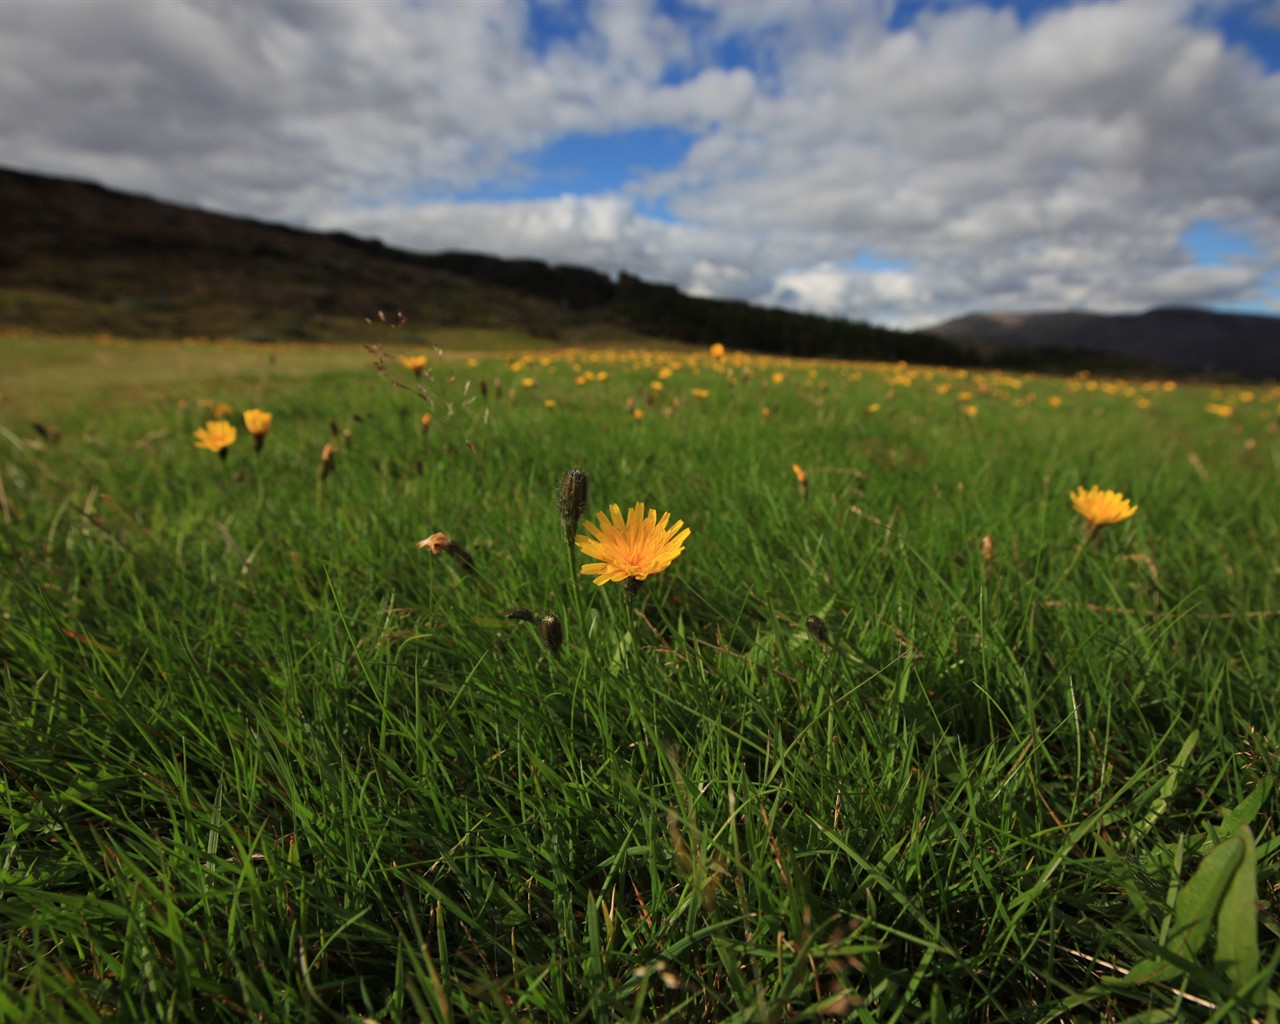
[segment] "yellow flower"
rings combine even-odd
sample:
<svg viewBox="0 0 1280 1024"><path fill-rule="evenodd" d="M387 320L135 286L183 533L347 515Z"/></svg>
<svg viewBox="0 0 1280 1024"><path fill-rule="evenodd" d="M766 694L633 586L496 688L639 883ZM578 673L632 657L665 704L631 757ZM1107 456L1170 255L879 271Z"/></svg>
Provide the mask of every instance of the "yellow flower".
<svg viewBox="0 0 1280 1024"><path fill-rule="evenodd" d="M806 472L799 464L793 464L791 468L796 478L799 489L803 499L807 501L809 488L808 479Z"/></svg>
<svg viewBox="0 0 1280 1024"><path fill-rule="evenodd" d="M209 451L216 452L225 457L226 451L236 440L237 432L234 426L224 419L208 420L204 427L196 429L193 433L196 439L195 446Z"/></svg>
<svg viewBox="0 0 1280 1024"><path fill-rule="evenodd" d="M1228 404L1214 403L1210 403L1205 406L1205 410L1211 414L1219 417L1226 418L1231 417L1234 412L1234 407Z"/></svg>
<svg viewBox="0 0 1280 1024"><path fill-rule="evenodd" d="M721 343L717 342L712 344L709 348L709 353L713 358L718 359L725 357L726 351L725 346Z"/></svg>
<svg viewBox="0 0 1280 1024"><path fill-rule="evenodd" d="M265 437L271 428L273 418L271 413L257 408L245 410L243 417L246 428L254 438L255 444L255 452L260 451L263 446Z"/></svg>
<svg viewBox="0 0 1280 1024"><path fill-rule="evenodd" d="M1087 491L1081 484L1070 496L1073 507L1082 515L1092 528L1119 523L1133 516L1140 506L1134 505L1119 492L1111 490L1103 490L1097 485L1093 485Z"/></svg>
<svg viewBox="0 0 1280 1024"><path fill-rule="evenodd" d="M405 368L410 370L414 373L415 377L420 377L427 364L428 360L427 355L416 355L414 356L400 356L400 362Z"/></svg>
<svg viewBox="0 0 1280 1024"><path fill-rule="evenodd" d="M710 395L710 390L699 388L693 388L689 391L691 396L700 399L707 399Z"/></svg>
<svg viewBox="0 0 1280 1024"><path fill-rule="evenodd" d="M627 513L625 522L618 504L611 505L609 514L598 512L599 525L588 520L582 525L592 535L577 534L575 544L588 556L600 560L582 565L581 573L596 576L596 585L631 580L642 581L648 576L666 569L682 552L684 543L690 533L681 519L669 527L670 513L663 513L660 520L656 510L650 509L646 515L643 502L637 502Z"/></svg>
<svg viewBox="0 0 1280 1024"><path fill-rule="evenodd" d="M227 402L219 401L214 403L211 408L211 414L216 419L224 419L232 415L235 411L233 406Z"/></svg>
<svg viewBox="0 0 1280 1024"><path fill-rule="evenodd" d="M548 398L544 400L544 407L548 409L554 409L558 404L556 400L552 398Z"/></svg>
<svg viewBox="0 0 1280 1024"><path fill-rule="evenodd" d="M962 411L964 415L971 418L977 416L978 412L978 406L970 404L963 407Z"/></svg>

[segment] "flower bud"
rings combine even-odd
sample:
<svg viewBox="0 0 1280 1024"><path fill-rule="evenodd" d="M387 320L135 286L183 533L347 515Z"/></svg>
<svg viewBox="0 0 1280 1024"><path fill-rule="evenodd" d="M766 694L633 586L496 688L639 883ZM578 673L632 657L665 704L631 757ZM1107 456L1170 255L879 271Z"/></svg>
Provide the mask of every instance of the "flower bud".
<svg viewBox="0 0 1280 1024"><path fill-rule="evenodd" d="M336 447L330 443L326 443L322 451L320 464L318 470L319 477L322 481L333 471L336 465Z"/></svg>
<svg viewBox="0 0 1280 1024"><path fill-rule="evenodd" d="M580 469L574 468L565 472L560 482L558 497L558 512L567 543L572 542L589 500L589 478L587 473Z"/></svg>
<svg viewBox="0 0 1280 1024"><path fill-rule="evenodd" d="M552 656L558 656L563 645L564 635L563 627L560 619L555 614L549 614L542 617L538 624L539 635L544 645Z"/></svg>
<svg viewBox="0 0 1280 1024"><path fill-rule="evenodd" d="M817 615L810 615L806 617L805 624L809 633L815 640L824 645L830 645L830 639L828 627L824 619Z"/></svg>

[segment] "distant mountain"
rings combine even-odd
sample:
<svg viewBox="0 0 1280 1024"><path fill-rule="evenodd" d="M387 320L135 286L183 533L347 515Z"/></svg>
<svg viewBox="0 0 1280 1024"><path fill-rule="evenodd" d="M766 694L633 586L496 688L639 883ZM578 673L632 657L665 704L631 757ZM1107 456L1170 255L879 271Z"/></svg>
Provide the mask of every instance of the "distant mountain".
<svg viewBox="0 0 1280 1024"><path fill-rule="evenodd" d="M1280 318L1274 317L1219 313L1193 308L1159 308L1145 313L1130 315L1102 315L1076 312L1020 313L980 313L954 319L929 329L925 332L984 353L1014 349L1103 354L1112 358L1162 365L1190 373L1234 374L1251 378L1280 377Z"/></svg>
<svg viewBox="0 0 1280 1024"><path fill-rule="evenodd" d="M370 337L364 319L382 310L406 315L405 341L427 339L432 328L461 327L503 329L569 342L587 338L661 338L767 352L971 365L975 355L940 338L733 302L691 298L671 286L649 283L623 273L616 281L594 270L466 253L416 254L343 234L321 234L188 208L115 192L92 184L0 169L0 326L60 333L108 332L131 337L231 336L254 340L350 340Z"/></svg>
<svg viewBox="0 0 1280 1024"><path fill-rule="evenodd" d="M341 233L316 233L164 203L87 183L0 169L0 327L82 334L103 331L131 337L236 337L256 341L369 339L365 317L404 311L404 343L424 343L441 327L489 328L563 341L655 338L795 355L1068 371L1085 368L1103 372L1228 372L1250 377L1280 376L1280 319L1171 308L1134 316L1100 316L1080 313L975 314L920 332L899 332L856 322L752 306L746 302L690 298L673 287L622 274L616 280L593 269L459 252L411 253Z"/></svg>

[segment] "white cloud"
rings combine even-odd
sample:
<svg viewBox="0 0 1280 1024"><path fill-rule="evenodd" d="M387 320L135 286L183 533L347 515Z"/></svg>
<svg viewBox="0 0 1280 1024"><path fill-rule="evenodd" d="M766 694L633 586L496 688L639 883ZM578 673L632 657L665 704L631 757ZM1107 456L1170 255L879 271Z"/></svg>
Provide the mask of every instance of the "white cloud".
<svg viewBox="0 0 1280 1024"><path fill-rule="evenodd" d="M185 0L0 4L0 128L5 162L255 216L379 235L391 243L427 249L462 248L623 269L703 294L747 298L907 325L979 308L1135 308L1154 303L1256 301L1280 259L1280 76L1224 40L1204 5L1172 2L1085 3L1020 20L1012 10L965 3L928 9L906 28L889 30L892 4L786 0L690 4L697 14L682 18L651 2L593 3L575 32L535 50L524 4L334 3L310 0L214 5ZM482 185L531 175L530 153L569 132L600 133L669 126L697 135L680 165L606 193L504 202L455 202ZM1179 241L1192 222L1219 219L1254 239L1254 255L1226 267L1198 267ZM719 68L712 57L724 46L751 57L752 67ZM678 222L641 216L636 203L661 199ZM869 251L895 262L894 269L871 269L855 260Z"/></svg>

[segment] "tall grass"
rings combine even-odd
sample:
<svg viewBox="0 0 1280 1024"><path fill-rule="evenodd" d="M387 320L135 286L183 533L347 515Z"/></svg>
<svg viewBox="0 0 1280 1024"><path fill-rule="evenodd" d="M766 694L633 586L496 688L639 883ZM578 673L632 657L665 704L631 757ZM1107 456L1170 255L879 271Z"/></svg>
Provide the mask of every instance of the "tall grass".
<svg viewBox="0 0 1280 1024"><path fill-rule="evenodd" d="M632 1021L1246 1019L1276 1014L1279 580L1277 389L1197 388L674 353L573 352L507 360L435 356L420 382L382 352L363 369L301 378L262 373L238 393L205 394L195 379L184 402L100 403L63 418L57 444L13 422L0 433L5 578L0 583L0 1018L9 1020ZM557 482L571 466L590 474L591 511L643 501L692 528L685 552L632 600L579 574L556 513ZM245 431L225 460L192 445L203 398L271 409L276 424L256 457ZM1080 483L1121 489L1140 513L1088 543L1066 496ZM562 620L565 646L554 655L514 607ZM440 530L468 552L471 566L414 544ZM331 473L319 474L324 445L337 449Z"/></svg>

